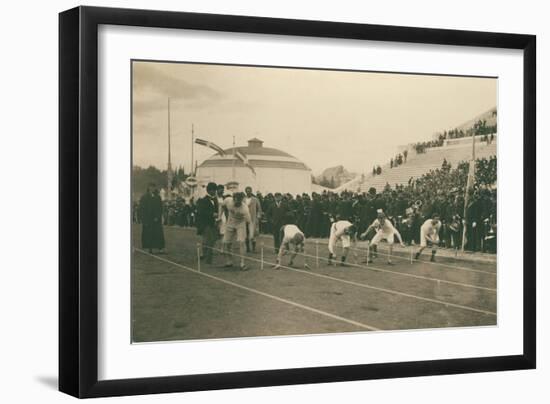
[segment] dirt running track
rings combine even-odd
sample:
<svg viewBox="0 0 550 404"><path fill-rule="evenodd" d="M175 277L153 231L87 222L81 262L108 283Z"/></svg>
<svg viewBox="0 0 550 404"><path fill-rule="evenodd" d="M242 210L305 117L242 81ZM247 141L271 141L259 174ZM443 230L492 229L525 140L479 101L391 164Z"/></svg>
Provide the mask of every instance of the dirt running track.
<svg viewBox="0 0 550 404"><path fill-rule="evenodd" d="M350 267L327 266L325 246L319 245L319 260L316 259L316 245L308 243L305 253L311 257L297 257L294 268L270 269L275 261L271 238L264 236L264 270L261 269L261 253L250 254L245 261L251 270L243 272L236 267L222 269L223 259L216 250L213 266L201 263L201 273L197 271L197 244L200 240L193 229L165 227L167 253L160 255L151 255L139 248L134 249L132 268L132 339L136 342L284 335L316 334L384 330L496 325L496 265L489 263L472 263L441 259L440 263L432 264L423 260L411 264L406 256L394 258L395 266L387 266L382 255L369 267L360 261L362 257L349 257ZM139 225L133 228L134 245L139 246ZM308 260L311 270L303 270L304 259ZM288 264L288 257L283 257L283 264Z"/></svg>

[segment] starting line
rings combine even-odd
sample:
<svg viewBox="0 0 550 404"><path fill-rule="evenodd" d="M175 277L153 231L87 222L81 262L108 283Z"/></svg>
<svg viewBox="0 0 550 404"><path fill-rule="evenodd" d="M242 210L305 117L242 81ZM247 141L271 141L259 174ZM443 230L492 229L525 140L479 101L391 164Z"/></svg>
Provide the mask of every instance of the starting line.
<svg viewBox="0 0 550 404"><path fill-rule="evenodd" d="M164 262L198 275L203 276L234 287L278 301L290 305L336 320L343 322L371 331L382 331L381 329L362 323L320 310L276 296L251 288L223 279L213 275L198 271L194 269L147 252L136 247L135 250L143 254Z"/></svg>
<svg viewBox="0 0 550 404"><path fill-rule="evenodd" d="M445 267L451 269L483 274L496 277L497 273L492 271L486 271L477 269L469 268L457 265L438 262L420 261L424 264L428 264L437 269L442 270L436 267ZM194 231L194 229L183 227L169 226L164 227L172 229L179 231L186 231L184 232ZM396 254L391 257L404 260L409 260L409 258ZM263 238L272 239L268 234L258 234L258 238ZM306 240L306 244L310 246L314 246L316 241L310 240ZM357 247L351 247L349 248L357 251L365 252L365 250ZM327 246L327 243L323 241L319 241L319 245ZM383 253L379 250L378 255L388 256L388 254Z"/></svg>
<svg viewBox="0 0 550 404"><path fill-rule="evenodd" d="M358 264L356 263L346 262L346 265L363 269L370 270L377 272L388 273L413 278L447 284L469 288L484 290L496 293L497 289L453 281L452 281L412 274L408 273L389 270L378 267L371 265L367 266ZM327 261L329 260L324 257L316 257L312 255L303 253L296 253L297 255L301 255L305 257L320 259Z"/></svg>
<svg viewBox="0 0 550 404"><path fill-rule="evenodd" d="M480 270L465 267L461 266L448 264L439 262L433 262L422 260L424 261L418 261L424 264L428 264L434 266L439 266L457 270L460 270L475 273L479 273L494 276L496 276L496 272ZM390 257L408 261L410 258L395 253ZM369 250L358 247L349 247L351 251L355 251L365 253ZM311 246L315 244L315 241L311 240L306 240L307 244ZM329 244L323 241L317 241L321 245L327 246ZM390 255L379 251L377 254L384 256L390 256ZM263 234L262 237L268 237L267 235Z"/></svg>
<svg viewBox="0 0 550 404"><path fill-rule="evenodd" d="M488 315L497 316L496 312L480 309L439 300L414 295L407 293L374 286L363 283L356 282L317 273L310 271L301 270L283 265L279 267L292 271L330 280L363 288L370 289L401 296L438 304L442 305L476 312ZM233 253L229 253L234 256L262 263L260 259ZM224 254L224 251L217 248L209 247L213 250ZM274 265L274 262L263 261L266 263ZM207 248L204 245L203 248Z"/></svg>

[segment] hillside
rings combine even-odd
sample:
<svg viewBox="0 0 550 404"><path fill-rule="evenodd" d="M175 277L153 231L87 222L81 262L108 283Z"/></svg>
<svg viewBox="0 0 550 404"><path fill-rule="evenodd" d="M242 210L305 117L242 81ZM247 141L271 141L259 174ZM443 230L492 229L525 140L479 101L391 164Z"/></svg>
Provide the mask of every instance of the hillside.
<svg viewBox="0 0 550 404"><path fill-rule="evenodd" d="M319 176L315 177L316 182L320 185L330 188L336 188L343 184L344 184L355 178L357 174L347 171L342 165L338 165L340 166L331 167L324 170Z"/></svg>

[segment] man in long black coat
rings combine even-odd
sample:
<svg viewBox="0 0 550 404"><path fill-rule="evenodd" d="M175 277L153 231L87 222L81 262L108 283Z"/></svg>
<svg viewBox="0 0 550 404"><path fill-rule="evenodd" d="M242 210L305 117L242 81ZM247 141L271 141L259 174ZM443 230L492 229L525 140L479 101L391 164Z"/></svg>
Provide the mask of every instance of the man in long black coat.
<svg viewBox="0 0 550 404"><path fill-rule="evenodd" d="M150 183L145 194L141 197L139 205L139 214L142 225L142 248L148 250L151 254L154 249L158 249L160 253L164 251L165 245L162 220L163 210L162 201L159 195L158 189L154 183Z"/></svg>
<svg viewBox="0 0 550 404"><path fill-rule="evenodd" d="M282 195L279 193L275 193L275 202L270 207L267 213L268 219L271 224L271 228L274 239L274 249L275 253L278 253L280 247L281 241L280 234L280 230L282 226L288 223L289 219L289 210L287 205L282 199Z"/></svg>
<svg viewBox="0 0 550 404"><path fill-rule="evenodd" d="M218 228L218 208L219 210L218 198L216 194L217 185L212 182L207 184L207 195L197 201L197 234L202 236L203 246L203 258L207 264L212 264L213 248L219 235Z"/></svg>

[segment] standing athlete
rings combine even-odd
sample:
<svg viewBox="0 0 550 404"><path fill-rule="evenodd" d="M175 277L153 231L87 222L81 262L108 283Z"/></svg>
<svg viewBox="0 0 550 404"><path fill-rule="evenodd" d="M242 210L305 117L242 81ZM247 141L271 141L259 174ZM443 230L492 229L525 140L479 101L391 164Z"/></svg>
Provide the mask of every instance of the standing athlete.
<svg viewBox="0 0 550 404"><path fill-rule="evenodd" d="M440 216L438 214L434 214L431 219L426 220L423 224L420 229L420 244L421 246L419 250L415 255L415 259L418 260L421 254L425 248L429 245L432 247L432 254L430 259L431 263L435 261L435 256L439 242L439 233L441 226Z"/></svg>
<svg viewBox="0 0 550 404"><path fill-rule="evenodd" d="M244 202L243 204L244 193L238 192L231 197L226 198L223 204L227 214L227 219L223 241L224 243L224 252L226 255L226 262L225 267L229 267L233 266L233 260L231 254L232 243L236 241L239 246L240 260L240 270L246 270L248 269L244 262L245 250L246 226L250 221L250 214L248 208Z"/></svg>
<svg viewBox="0 0 550 404"><path fill-rule="evenodd" d="M394 227L391 221L387 219L382 209L377 209L377 217L361 236L360 238L365 238L370 230L374 228L377 231L370 242L371 249L370 250L368 259L368 263L372 263L374 255L377 253L377 246L380 241L385 239L388 244L389 252L387 261L388 265L393 265L391 258L393 250L394 236L396 236L400 242L401 246L405 247L399 231Z"/></svg>
<svg viewBox="0 0 550 404"><path fill-rule="evenodd" d="M292 267L294 259L299 252L304 252L305 235L296 225L288 224L281 227L280 231L281 233L281 244L274 269L280 269L282 257L288 252L291 251L291 256L289 266ZM304 268L309 270L309 266L307 263L307 259L304 255Z"/></svg>
<svg viewBox="0 0 550 404"><path fill-rule="evenodd" d="M352 237L355 242L356 236L356 229L354 225L350 222L346 220L341 220L336 222L332 223L330 230L329 245L328 243L329 255L328 264L332 266L332 261L335 257L334 252L334 248L338 240L341 240L343 248L343 254L341 258L340 266L346 266L345 262L351 245Z"/></svg>
<svg viewBox="0 0 550 404"><path fill-rule="evenodd" d="M262 214L262 210L261 205L258 199L252 192L252 188L248 185L245 189L246 195L244 200L246 204L249 209L251 220L247 225L246 252L251 252L249 251L256 252L256 235L259 230L259 225L261 218Z"/></svg>

